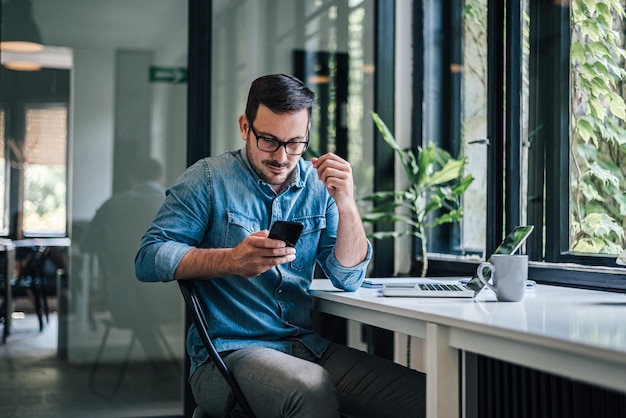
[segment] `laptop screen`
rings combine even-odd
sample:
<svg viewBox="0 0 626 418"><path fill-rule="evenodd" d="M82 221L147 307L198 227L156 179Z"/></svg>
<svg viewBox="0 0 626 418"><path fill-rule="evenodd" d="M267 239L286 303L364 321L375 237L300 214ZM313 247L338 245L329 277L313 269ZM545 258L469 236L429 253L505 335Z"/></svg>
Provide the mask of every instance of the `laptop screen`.
<svg viewBox="0 0 626 418"><path fill-rule="evenodd" d="M492 254L514 254L524 242L534 229L534 225L529 225L525 226L517 226L508 234L502 242L495 250ZM472 290L477 294L484 286L476 274L475 274L466 286ZM489 274L484 274L485 279L489 277ZM486 268L484 273L490 272ZM490 257L487 261L491 261Z"/></svg>

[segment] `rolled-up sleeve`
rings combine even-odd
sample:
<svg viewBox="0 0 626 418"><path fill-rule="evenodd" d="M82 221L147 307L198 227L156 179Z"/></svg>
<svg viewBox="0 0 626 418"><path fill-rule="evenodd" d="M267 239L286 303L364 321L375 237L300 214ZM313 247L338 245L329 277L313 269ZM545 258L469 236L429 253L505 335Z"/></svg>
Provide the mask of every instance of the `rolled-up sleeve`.
<svg viewBox="0 0 626 418"><path fill-rule="evenodd" d="M361 285L367 273L367 268L372 256L372 247L370 242L368 240L367 245L368 247L366 256L364 260L356 266L348 267L341 265L334 255L334 251L329 254L325 264L322 268L335 287L347 291L356 291Z"/></svg>
<svg viewBox="0 0 626 418"><path fill-rule="evenodd" d="M135 273L138 279L145 282L172 281L179 264L185 254L200 243L207 229L209 220L208 207L207 203L210 199L206 164L201 161L188 169L166 193L166 199L147 232L143 236L135 261Z"/></svg>
<svg viewBox="0 0 626 418"><path fill-rule="evenodd" d="M140 248L135 261L136 276L140 281L151 282L161 281L165 282L174 280L175 272L181 260L186 253L194 247L185 244L174 242L162 242L144 246Z"/></svg>

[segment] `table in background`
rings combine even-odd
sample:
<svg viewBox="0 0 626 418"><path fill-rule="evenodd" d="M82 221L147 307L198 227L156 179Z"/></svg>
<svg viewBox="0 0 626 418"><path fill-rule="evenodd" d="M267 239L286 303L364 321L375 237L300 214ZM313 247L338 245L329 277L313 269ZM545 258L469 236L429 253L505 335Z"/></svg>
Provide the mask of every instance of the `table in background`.
<svg viewBox="0 0 626 418"><path fill-rule="evenodd" d="M355 292L335 291L328 280L315 280L312 286L313 308L322 312L425 339L427 386L427 417L455 417L466 414L466 394L476 388L466 387L466 383L474 381L472 376L461 377L465 371L458 352L470 352L620 391L626 392L626 299L624 294L543 285L537 285L535 290L527 293L523 301L516 303L496 302L491 292L483 291L476 299L394 298L380 296L380 290L362 288Z"/></svg>

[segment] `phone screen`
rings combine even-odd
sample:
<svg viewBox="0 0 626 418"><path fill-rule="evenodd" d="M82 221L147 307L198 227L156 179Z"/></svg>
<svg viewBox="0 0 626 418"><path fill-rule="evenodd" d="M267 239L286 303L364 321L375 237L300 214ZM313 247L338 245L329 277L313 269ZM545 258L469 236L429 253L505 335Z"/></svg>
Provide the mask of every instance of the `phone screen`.
<svg viewBox="0 0 626 418"><path fill-rule="evenodd" d="M492 254L514 254L522 245L535 228L531 225L525 226L518 226L513 229L496 249ZM467 287L473 290L477 293L485 286L476 274L475 274L469 282L468 281ZM491 274L489 270L485 269L484 273L484 277L488 280ZM487 261L492 260L489 257Z"/></svg>

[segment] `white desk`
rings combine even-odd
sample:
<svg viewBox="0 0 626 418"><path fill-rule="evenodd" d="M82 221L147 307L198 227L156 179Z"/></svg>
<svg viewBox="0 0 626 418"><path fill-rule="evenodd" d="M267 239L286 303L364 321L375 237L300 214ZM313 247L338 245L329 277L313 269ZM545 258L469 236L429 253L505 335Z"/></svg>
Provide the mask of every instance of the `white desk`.
<svg viewBox="0 0 626 418"><path fill-rule="evenodd" d="M313 285L314 309L341 317L426 339L427 417L455 417L459 415L459 400L456 389L462 383L459 374L459 350L470 352L552 373L612 389L626 392L626 295L553 286L538 285L536 290L527 293L523 301L516 303L498 303L490 292L484 290L476 299L442 299L390 298L379 296L379 290L363 289L353 293L335 290L328 280L316 280Z"/></svg>

